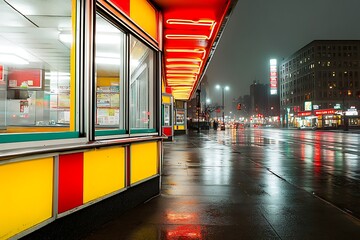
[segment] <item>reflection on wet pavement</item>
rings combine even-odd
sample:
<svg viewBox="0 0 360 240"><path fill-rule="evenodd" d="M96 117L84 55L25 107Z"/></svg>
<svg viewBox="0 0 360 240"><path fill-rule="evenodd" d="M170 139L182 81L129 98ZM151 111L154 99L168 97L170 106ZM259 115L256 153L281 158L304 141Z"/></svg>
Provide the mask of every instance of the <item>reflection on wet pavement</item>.
<svg viewBox="0 0 360 240"><path fill-rule="evenodd" d="M142 205L126 213L90 235L85 239L253 239L360 239L360 148L360 139L358 134L331 132L270 129L243 129L237 130L215 131L211 130L200 133L190 133L186 136L176 136L174 142L164 143L164 151L162 185L162 194Z"/></svg>

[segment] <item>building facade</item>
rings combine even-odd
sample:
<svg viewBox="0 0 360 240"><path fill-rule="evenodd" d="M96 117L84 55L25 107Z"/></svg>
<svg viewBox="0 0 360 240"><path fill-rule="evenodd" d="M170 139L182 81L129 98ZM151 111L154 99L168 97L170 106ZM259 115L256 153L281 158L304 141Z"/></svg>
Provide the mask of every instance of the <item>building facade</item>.
<svg viewBox="0 0 360 240"><path fill-rule="evenodd" d="M256 115L260 114L263 115L267 115L268 103L268 96L269 86L265 84L262 84L255 82L254 83L250 85L250 89L251 109L251 115Z"/></svg>
<svg viewBox="0 0 360 240"><path fill-rule="evenodd" d="M360 70L360 40L315 40L305 46L293 54L288 58L282 61L279 71L280 85L280 104L282 125L285 127L291 127L312 126L322 128L338 128L342 126L355 126L359 125L357 109L360 107L359 89L360 90L359 76Z"/></svg>
<svg viewBox="0 0 360 240"><path fill-rule="evenodd" d="M276 127L278 126L279 110L279 96L270 94L270 84L262 84L255 82L250 86L250 107L249 112L251 117L250 121L255 124L266 125L270 125Z"/></svg>

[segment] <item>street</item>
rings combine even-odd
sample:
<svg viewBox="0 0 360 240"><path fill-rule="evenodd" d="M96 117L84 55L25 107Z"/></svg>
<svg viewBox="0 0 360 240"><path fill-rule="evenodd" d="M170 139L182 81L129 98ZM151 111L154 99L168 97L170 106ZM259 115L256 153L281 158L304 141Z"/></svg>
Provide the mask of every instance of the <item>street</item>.
<svg viewBox="0 0 360 240"><path fill-rule="evenodd" d="M187 135L176 136L174 142L164 142L164 153L161 195L118 217L100 229L96 230L85 239L89 240L102 239L217 239L225 240L234 239L360 239L360 168L359 133L353 133L249 128L236 130L191 132Z"/></svg>
<svg viewBox="0 0 360 240"><path fill-rule="evenodd" d="M355 216L360 219L360 206L358 203L360 200L360 134L348 132L311 131L273 129L260 129L234 130L229 130L223 134L209 135L212 139L216 139L226 146L230 146L233 152L247 153L244 155L259 166L266 169L273 174L296 187L308 192ZM247 151L248 146L255 147L254 151Z"/></svg>

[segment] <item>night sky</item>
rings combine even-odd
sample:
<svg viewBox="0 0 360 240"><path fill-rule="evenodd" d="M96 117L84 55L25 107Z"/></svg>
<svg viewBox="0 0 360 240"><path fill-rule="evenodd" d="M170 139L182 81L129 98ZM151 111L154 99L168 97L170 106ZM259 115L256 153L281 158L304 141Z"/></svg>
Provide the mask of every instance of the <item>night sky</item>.
<svg viewBox="0 0 360 240"><path fill-rule="evenodd" d="M215 89L215 84L227 85L231 88L225 95L225 104L235 98L249 93L249 86L255 80L260 83L269 83L269 58L276 58L280 61L289 56L312 41L333 39L346 40L360 40L360 0L239 0L224 31L218 46L206 72L210 90L208 97L213 103L220 102L220 91Z"/></svg>

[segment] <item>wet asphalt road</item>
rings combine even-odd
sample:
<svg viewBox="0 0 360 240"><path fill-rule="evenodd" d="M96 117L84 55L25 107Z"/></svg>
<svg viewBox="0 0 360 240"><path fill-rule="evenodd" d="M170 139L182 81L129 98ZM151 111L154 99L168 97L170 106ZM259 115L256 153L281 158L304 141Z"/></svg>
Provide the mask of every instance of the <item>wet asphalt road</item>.
<svg viewBox="0 0 360 240"><path fill-rule="evenodd" d="M142 205L128 212L89 235L86 240L105 239L275 239L360 239L360 133L354 133L268 129L247 129L231 130L222 131L209 130L198 133L191 132L186 136L176 136L175 141L164 143L164 154L162 184L162 194Z"/></svg>

